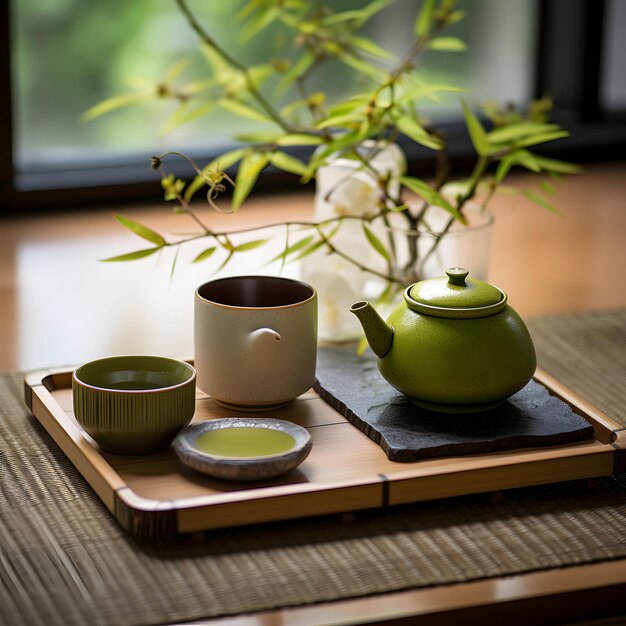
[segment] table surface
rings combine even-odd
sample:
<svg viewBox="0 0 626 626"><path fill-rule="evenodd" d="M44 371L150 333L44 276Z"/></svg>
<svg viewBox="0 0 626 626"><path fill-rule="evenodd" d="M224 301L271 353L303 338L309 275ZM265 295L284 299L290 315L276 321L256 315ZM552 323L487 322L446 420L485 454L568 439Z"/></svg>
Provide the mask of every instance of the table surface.
<svg viewBox="0 0 626 626"><path fill-rule="evenodd" d="M181 256L172 282L167 258L156 264L152 259L126 264L100 264L96 260L142 247L141 241L117 225L110 213L121 213L161 231L183 232L191 228L185 218L171 213L164 205L61 214L5 218L0 223L0 370L29 369L76 364L108 353L151 352L176 356L192 354L192 295L195 287L213 276L211 264L189 265L194 249ZM511 304L525 317L626 306L626 276L623 270L623 247L626 242L626 163L590 167L578 176L557 185L556 204L563 216L555 216L519 196L499 196L492 205L496 215L489 280L507 290ZM596 599L626 581L626 565L623 560L468 584L458 593L450 588L421 589L312 607L218 620L223 624L324 623L363 618L384 621L484 604L501 605L533 597L554 597L577 590L581 599L592 590ZM235 217L202 211L211 227L239 229L290 219L310 219L312 210L312 195L264 196L253 201ZM264 262L263 252L247 254L222 274L273 273L276 268L259 266ZM522 176L513 183L518 187L532 181Z"/></svg>

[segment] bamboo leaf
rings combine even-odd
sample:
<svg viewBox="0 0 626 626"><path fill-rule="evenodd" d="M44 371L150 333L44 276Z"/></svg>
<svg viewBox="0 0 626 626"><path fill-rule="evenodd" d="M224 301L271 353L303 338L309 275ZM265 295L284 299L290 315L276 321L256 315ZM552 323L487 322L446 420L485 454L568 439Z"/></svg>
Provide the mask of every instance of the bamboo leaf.
<svg viewBox="0 0 626 626"><path fill-rule="evenodd" d="M405 90L396 100L399 103L416 100L422 97L432 97L439 92L462 93L469 91L466 89L451 85L441 84L433 84L431 85L422 85Z"/></svg>
<svg viewBox="0 0 626 626"><path fill-rule="evenodd" d="M170 283L173 279L173 278L179 256L180 251L180 247L177 247L176 250L170 271Z"/></svg>
<svg viewBox="0 0 626 626"><path fill-rule="evenodd" d="M292 261L296 261L308 256L316 251L325 244L325 240L320 238L302 250L297 256L292 259Z"/></svg>
<svg viewBox="0 0 626 626"><path fill-rule="evenodd" d="M539 173L540 169L534 158L533 154L525 150L515 150L501 159L496 170L495 179L498 184L502 182L508 174L513 165L518 164L534 172Z"/></svg>
<svg viewBox="0 0 626 626"><path fill-rule="evenodd" d="M361 122L365 119L363 113L353 112L355 113L348 113L341 115L332 115L317 124L317 128L322 129L335 126L351 126L351 123L357 122Z"/></svg>
<svg viewBox="0 0 626 626"><path fill-rule="evenodd" d="M166 83L170 83L175 80L178 76L182 74L186 68L190 65L190 58L183 58L177 62L172 65L167 71L165 75L164 82Z"/></svg>
<svg viewBox="0 0 626 626"><path fill-rule="evenodd" d="M356 21L360 27L361 26L374 15L390 4L393 0L375 0L361 10L349 10L338 13L334 13L323 18L323 25L332 25L349 21Z"/></svg>
<svg viewBox="0 0 626 626"><path fill-rule="evenodd" d="M314 35L318 29L318 25L317 20L312 19L306 20L299 20L295 19L292 23L294 27L302 33L309 35ZM286 22L285 18L282 19Z"/></svg>
<svg viewBox="0 0 626 626"><path fill-rule="evenodd" d="M453 52L466 50L467 48L466 44L458 38L447 36L445 37L438 37L431 40L428 46L431 50Z"/></svg>
<svg viewBox="0 0 626 626"><path fill-rule="evenodd" d="M290 102L281 109L281 114L285 117L289 117L299 110L309 108L309 103L308 99L297 99Z"/></svg>
<svg viewBox="0 0 626 626"><path fill-rule="evenodd" d="M275 131L256 131L252 132L240 133L233 135L236 141L248 144L273 144L280 135Z"/></svg>
<svg viewBox="0 0 626 626"><path fill-rule="evenodd" d="M466 221L456 208L449 203L443 196L424 181L414 177L405 176L400 178L400 183L402 184L432 205L438 206L450 213L453 217L463 223Z"/></svg>
<svg viewBox="0 0 626 626"><path fill-rule="evenodd" d="M249 16L257 9L258 4L255 0L251 0L245 3L244 5L236 15L236 20L243 20Z"/></svg>
<svg viewBox="0 0 626 626"><path fill-rule="evenodd" d="M380 108L389 109L393 107L396 103L395 94L395 89L390 86L386 86L378 89L375 100L375 106Z"/></svg>
<svg viewBox="0 0 626 626"><path fill-rule="evenodd" d="M191 109L190 110L186 103L181 104L172 114L164 126L161 132L164 134L168 133L180 126L200 118L213 109L215 105L213 101L207 101Z"/></svg>
<svg viewBox="0 0 626 626"><path fill-rule="evenodd" d="M531 190L526 190L523 192L526 197L540 206L560 216L561 214L549 201L539 194Z"/></svg>
<svg viewBox="0 0 626 626"><path fill-rule="evenodd" d="M354 55L342 50L339 50L333 53L330 49L328 51L343 63L359 72L369 76L378 81L384 80L385 74L381 69ZM324 45L325 49L330 46Z"/></svg>
<svg viewBox="0 0 626 626"><path fill-rule="evenodd" d="M150 92L139 92L119 95L107 99L90 108L81 115L82 121L89 121L100 116L117 109L150 99L155 95Z"/></svg>
<svg viewBox="0 0 626 626"><path fill-rule="evenodd" d="M496 170L495 177L495 181L499 184L505 179L514 163L516 162L515 157L512 155L515 153L511 153L500 160Z"/></svg>
<svg viewBox="0 0 626 626"><path fill-rule="evenodd" d="M369 19L393 2L393 0L374 0L367 5L360 11L362 20L361 25L362 24Z"/></svg>
<svg viewBox="0 0 626 626"><path fill-rule="evenodd" d="M554 186L548 181L546 180L542 182L541 181L540 188L548 195L553 195L555 194L555 190Z"/></svg>
<svg viewBox="0 0 626 626"><path fill-rule="evenodd" d="M212 77L214 78L205 79L191 82L186 84L183 89L186 95L194 95L206 90L219 84L216 78Z"/></svg>
<svg viewBox="0 0 626 626"><path fill-rule="evenodd" d="M410 207L407 204L403 203L401 204L400 204L389 207L389 211L390 210L394 212L401 212L406 210Z"/></svg>
<svg viewBox="0 0 626 626"><path fill-rule="evenodd" d="M350 43L354 46L369 54L374 57L387 60L391 60L394 59L394 55L387 50L378 45L372 41L366 38L354 35L350 36Z"/></svg>
<svg viewBox="0 0 626 626"><path fill-rule="evenodd" d="M515 187L503 185L500 184L495 191L500 194L508 195L510 196L517 195L519 190L515 188Z"/></svg>
<svg viewBox="0 0 626 626"><path fill-rule="evenodd" d="M581 172L581 167L575 164L545 157L534 155L535 160L537 164L542 170L559 174L573 174Z"/></svg>
<svg viewBox="0 0 626 626"><path fill-rule="evenodd" d="M255 66L251 67L248 72L253 84L259 89L267 79L271 76L275 76L275 71L274 67L270 64L262 64Z"/></svg>
<svg viewBox="0 0 626 626"><path fill-rule="evenodd" d="M384 246L380 240L368 226L363 221L362 226L363 230L366 237L371 246L388 262L391 261L389 253Z"/></svg>
<svg viewBox="0 0 626 626"><path fill-rule="evenodd" d="M273 121L271 117L247 104L239 100L227 98L223 98L217 101L218 106L238 116L257 121L273 123Z"/></svg>
<svg viewBox="0 0 626 626"><path fill-rule="evenodd" d="M348 21L358 20L362 18L362 10L349 10L347 11L343 11L338 13L334 13L324 17L322 22L325 26L330 25L334 25Z"/></svg>
<svg viewBox="0 0 626 626"><path fill-rule="evenodd" d="M344 133L336 139L328 143L325 148L321 149L313 161L309 163L308 173L313 169L319 166L330 154L337 153L349 146L358 146L367 136L367 127L362 127L361 129Z"/></svg>
<svg viewBox="0 0 626 626"><path fill-rule="evenodd" d="M208 164L202 170L205 174L210 171L214 171L218 168L223 171L232 166L244 156L246 149L244 148L239 148L227 152L215 158Z"/></svg>
<svg viewBox="0 0 626 626"><path fill-rule="evenodd" d="M279 169L302 176L307 172L307 165L301 161L283 152L277 152L270 153L270 163Z"/></svg>
<svg viewBox="0 0 626 626"><path fill-rule="evenodd" d="M453 11L449 16L446 23L448 27L449 26L450 26L461 21L465 16L466 15L465 11L459 10L456 11Z"/></svg>
<svg viewBox="0 0 626 626"><path fill-rule="evenodd" d="M208 248L199 254L193 259L192 263L197 263L205 260L211 257L214 253L217 247L213 246Z"/></svg>
<svg viewBox="0 0 626 626"><path fill-rule="evenodd" d="M518 149L505 156L500 162L496 170L495 179L497 183L502 182L513 165L520 165L525 168L536 173L540 173L541 169L536 157L530 152L528 150Z"/></svg>
<svg viewBox="0 0 626 626"><path fill-rule="evenodd" d="M310 244L314 237L315 236L311 235L306 237L287 247L280 253L273 258L271 260L269 263L273 263L281 259L285 259L292 254Z"/></svg>
<svg viewBox="0 0 626 626"><path fill-rule="evenodd" d="M491 152L492 148L489 143L487 136L480 122L470 110L464 101L462 102L466 125L473 145L477 153L482 156L488 156Z"/></svg>
<svg viewBox="0 0 626 626"><path fill-rule="evenodd" d="M215 76L222 74L232 73L234 70L229 63L225 61L221 55L211 46L203 41L201 41L200 44L201 51L205 60Z"/></svg>
<svg viewBox="0 0 626 626"><path fill-rule="evenodd" d="M486 134L490 142L503 143L538 134L559 130L559 126L555 124L548 124L528 122L521 122L498 128Z"/></svg>
<svg viewBox="0 0 626 626"><path fill-rule="evenodd" d="M370 99L370 95L365 94L363 95L357 95L336 104L329 108L329 115L341 115L349 113L366 104Z"/></svg>
<svg viewBox="0 0 626 626"><path fill-rule="evenodd" d="M283 77L276 86L274 93L277 98L281 98L285 94L289 87L296 79L304 74L311 66L315 60L315 56L310 52L308 51L303 54L287 73Z"/></svg>
<svg viewBox="0 0 626 626"><path fill-rule="evenodd" d="M400 131L414 141L426 147L436 150L440 150L442 146L441 142L435 137L431 135L417 122L412 118L408 116L401 116L395 119L396 124Z"/></svg>
<svg viewBox="0 0 626 626"><path fill-rule="evenodd" d="M268 163L268 156L255 152L251 152L244 156L239 167L231 205L234 211L238 210L250 193L261 172Z"/></svg>
<svg viewBox="0 0 626 626"><path fill-rule="evenodd" d="M517 146L522 147L526 147L539 144L544 143L569 136L569 132L562 130L538 135L526 138L516 143Z"/></svg>
<svg viewBox="0 0 626 626"><path fill-rule="evenodd" d="M434 8L435 4L435 0L423 0L421 7L416 20L414 30L417 37L422 38L426 36L429 32L431 27Z"/></svg>
<svg viewBox="0 0 626 626"><path fill-rule="evenodd" d="M517 163L518 163L527 169L534 172L539 173L541 169L534 154L527 150L520 149L516 150L517 158Z"/></svg>
<svg viewBox="0 0 626 626"><path fill-rule="evenodd" d="M315 145L319 145L324 142L321 137L313 135L293 133L278 138L275 143L279 146L292 146Z"/></svg>
<svg viewBox="0 0 626 626"><path fill-rule="evenodd" d="M140 76L130 76L123 78L124 84L133 89L138 91L151 92L153 91L155 86L153 82L147 79Z"/></svg>
<svg viewBox="0 0 626 626"><path fill-rule="evenodd" d="M162 249L160 246L144 249L128 253L113 257L102 259L101 262L123 262L137 260L149 256Z"/></svg>
<svg viewBox="0 0 626 626"><path fill-rule="evenodd" d="M252 250L260 247L267 243L270 239L263 239L261 240L255 240L240 244L234 247L233 250L235 252L243 252Z"/></svg>
<svg viewBox="0 0 626 626"><path fill-rule="evenodd" d="M325 235L327 241L331 241L337 233L341 227L343 222L339 221L338 221L332 230L328 235Z"/></svg>
<svg viewBox="0 0 626 626"><path fill-rule="evenodd" d="M245 24L240 34L239 38L242 43L244 43L248 41L275 21L281 15L282 9L279 5L275 6L271 6L259 13Z"/></svg>
<svg viewBox="0 0 626 626"><path fill-rule="evenodd" d="M155 244L159 247L162 247L167 243L161 235L149 228L131 219L118 214L113 217L123 226L139 236Z"/></svg>

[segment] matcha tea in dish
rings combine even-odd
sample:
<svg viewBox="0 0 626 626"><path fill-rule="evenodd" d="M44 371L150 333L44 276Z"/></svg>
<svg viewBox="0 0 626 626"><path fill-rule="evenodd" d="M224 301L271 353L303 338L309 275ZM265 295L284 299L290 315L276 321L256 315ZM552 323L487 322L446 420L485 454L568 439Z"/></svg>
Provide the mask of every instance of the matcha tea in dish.
<svg viewBox="0 0 626 626"><path fill-rule="evenodd" d="M249 458L280 454L289 451L295 444L295 440L290 434L270 428L261 428L248 426L214 429L199 436L195 443L201 452L217 456Z"/></svg>
<svg viewBox="0 0 626 626"><path fill-rule="evenodd" d="M266 480L289 472L305 460L311 450L312 442L309 432L303 427L288 421L269 418L220 418L192 424L183 429L173 442L173 447L183 464L215 478L240 481Z"/></svg>

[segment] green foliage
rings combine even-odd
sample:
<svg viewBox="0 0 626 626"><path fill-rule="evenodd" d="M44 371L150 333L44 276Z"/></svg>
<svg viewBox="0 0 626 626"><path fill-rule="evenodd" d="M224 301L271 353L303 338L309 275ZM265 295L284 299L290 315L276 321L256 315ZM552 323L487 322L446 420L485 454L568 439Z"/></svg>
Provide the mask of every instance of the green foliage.
<svg viewBox="0 0 626 626"><path fill-rule="evenodd" d="M144 249L129 253L128 253L113 257L107 258L102 260L102 262L124 262L142 259L153 254L161 249L160 247L155 247L153 248Z"/></svg>
<svg viewBox="0 0 626 626"><path fill-rule="evenodd" d="M389 263L391 263L391 258L390 254L384 246L380 240L368 226L364 221L362 227L366 237L371 246Z"/></svg>
<svg viewBox="0 0 626 626"><path fill-rule="evenodd" d="M453 51L457 52L466 50L466 46L463 41L455 37L438 37L431 40L429 44L429 48L433 50L444 51Z"/></svg>
<svg viewBox="0 0 626 626"><path fill-rule="evenodd" d="M411 228L427 220L428 208L434 204L448 212L451 221L465 222L464 207L481 192L486 192L485 205L514 168L522 168L540 176L553 178L578 171L575 165L536 155L531 149L542 144L567 137L568 133L548 120L552 101L546 97L531 103L525 112L491 102L484 103L481 111L464 100L458 102L477 160L469 178L449 179L445 136L420 114L421 101L440 102L442 94L465 91L456 85L427 81L416 60L422 52L463 52L467 47L461 39L444 31L465 17L452 0L422 0L415 14L413 42L398 58L364 35L361 28L387 7L393 0L374 0L362 7L341 10L340 5L306 0L248 0L238 15L241 42L262 36L270 26L277 27L292 44L292 51L247 65L237 58L237 49L227 51L200 23L184 0L174 0L198 38L208 73L206 78L183 82L187 60L174 64L157 84L139 83L136 92L110 98L84 113L88 119L149 98L176 100L178 105L166 124L166 130L212 113L216 107L239 119L258 123L258 129L241 131L235 138L242 144L200 168L187 157L197 176L187 183L162 172L162 156L152 161L161 172L165 199L175 201L179 209L202 224L189 205L197 192L207 186L207 203L222 211L219 195L233 185L229 212L237 212L247 199L265 168L272 166L307 181L315 177L319 168L339 157L354 160L356 169L372 176L381 195L377 214L361 218L364 240L392 267L394 248L383 243L370 224L378 219L385 222L390 211L405 215ZM392 182L387 172L375 170L372 158L362 152L364 141L381 148L402 136L433 155L435 169L432 181L405 175ZM339 216L321 224L299 224L309 231L290 244L288 222L285 246L272 260L286 262L300 259L322 249L342 256L364 270L378 272L362 266L332 242L345 217ZM355 75L359 90L334 103L319 87L320 68L343 66ZM204 236L213 238L213 244L195 257L194 262L208 260L219 248L226 252L220 269L235 255L267 244L267 238L233 246L226 233L213 233L204 226ZM110 260L128 260L145 256L166 245L178 245L198 236L171 244L146 227L118 216L120 223L157 247ZM527 190L524 195L543 208L557 212L549 198L555 193L552 184L543 180L537 190ZM287 150L293 146L311 146L307 161L298 159ZM285 93L297 94L288 104L276 104ZM234 182L225 171L237 165Z"/></svg>
<svg viewBox="0 0 626 626"><path fill-rule="evenodd" d="M212 246L206 249L195 257L192 262L197 263L205 260L209 258L213 255L216 250L216 246Z"/></svg>
<svg viewBox="0 0 626 626"><path fill-rule="evenodd" d="M151 229L129 218L119 215L114 215L115 218L120 224L146 240L153 243L158 247L162 247L166 244L165 240L162 236Z"/></svg>
<svg viewBox="0 0 626 626"><path fill-rule="evenodd" d="M458 209L452 205L449 201L430 185L424 181L414 177L405 176L400 179L403 185L412 191L417 195L421 197L431 205L438 206L444 209L459 221L465 220Z"/></svg>
<svg viewBox="0 0 626 626"><path fill-rule="evenodd" d="M249 152L245 153L240 163L235 185L232 201L232 207L233 211L238 210L248 196L262 171L269 163L269 155L250 150Z"/></svg>
<svg viewBox="0 0 626 626"><path fill-rule="evenodd" d="M468 132L475 150L481 156L488 156L493 150L493 144L490 143L487 135L481 123L471 110L468 107L464 101L463 103L463 111Z"/></svg>

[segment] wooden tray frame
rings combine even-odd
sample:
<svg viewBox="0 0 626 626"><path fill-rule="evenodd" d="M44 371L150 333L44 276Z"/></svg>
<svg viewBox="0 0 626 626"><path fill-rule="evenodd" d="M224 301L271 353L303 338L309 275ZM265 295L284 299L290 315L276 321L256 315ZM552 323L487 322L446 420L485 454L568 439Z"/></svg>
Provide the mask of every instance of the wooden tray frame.
<svg viewBox="0 0 626 626"><path fill-rule="evenodd" d="M594 439L575 444L401 463L389 461L381 449L312 391L300 397L288 407L271 413L275 417L291 420L309 429L314 443L311 455L299 468L282 477L263 483L231 483L210 478L183 467L171 450L154 455L134 456L113 455L100 450L76 422L72 412L71 369L34 372L25 377L26 404L125 530L134 535L155 537L249 524L391 506L398 504L571 480L593 478L626 471L626 429L543 371L538 369L534 377L594 426ZM194 421L237 414L217 405L208 397L198 390Z"/></svg>

